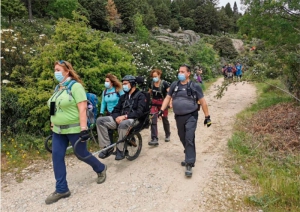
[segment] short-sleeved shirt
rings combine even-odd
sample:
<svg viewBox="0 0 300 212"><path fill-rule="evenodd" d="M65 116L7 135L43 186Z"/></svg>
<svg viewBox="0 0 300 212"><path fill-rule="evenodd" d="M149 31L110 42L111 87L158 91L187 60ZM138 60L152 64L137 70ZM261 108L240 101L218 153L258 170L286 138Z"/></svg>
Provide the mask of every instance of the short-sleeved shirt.
<svg viewBox="0 0 300 212"><path fill-rule="evenodd" d="M197 101L204 97L203 92L201 88L198 83L197 83L190 81L186 84L184 85L177 81L176 81L171 84L170 89L168 93L168 95L172 97L172 102L173 110L176 115L185 115L194 112L198 110L198 106ZM189 83L190 85L191 91L191 95L188 95L188 90L187 92L188 84Z"/></svg>
<svg viewBox="0 0 300 212"><path fill-rule="evenodd" d="M79 112L77 104L84 101L87 101L86 93L84 88L83 87L80 83L76 83L72 85L71 91L72 95L70 99L70 94L67 93L67 90L60 90L54 93L50 98L47 103L49 108L50 106L50 102L55 102L56 109L55 110L55 115L51 115L51 121L54 125L53 130L53 132L58 133L65 134L80 133L81 129L79 125L75 127L71 127L67 129L61 129L61 131L58 130L60 129L56 126L64 125L79 124L80 122L79 116Z"/></svg>
<svg viewBox="0 0 300 212"><path fill-rule="evenodd" d="M163 83L162 87L162 91L160 93L159 89L159 85L157 88L154 83L155 82L150 82L149 86L150 87L148 88L152 90L152 98L155 99L163 99L166 95L168 93L167 90L170 86L169 86L168 82L167 82L163 80L162 79L160 83ZM152 87L153 84L153 89ZM164 93L164 97L163 95Z"/></svg>

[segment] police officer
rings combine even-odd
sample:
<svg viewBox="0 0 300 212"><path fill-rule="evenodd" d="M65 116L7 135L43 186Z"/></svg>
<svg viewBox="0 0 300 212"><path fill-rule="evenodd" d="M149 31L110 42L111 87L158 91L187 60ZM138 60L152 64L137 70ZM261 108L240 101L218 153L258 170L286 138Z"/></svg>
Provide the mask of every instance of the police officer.
<svg viewBox="0 0 300 212"><path fill-rule="evenodd" d="M210 126L211 122L207 104L204 98L202 90L198 83L190 81L191 70L189 66L185 64L179 67L179 71L178 76L179 81L176 81L171 84L169 91L166 97L163 102L161 109L157 115L162 116L163 112L167 107L172 97L173 110L175 114L175 118L179 137L184 147L185 156L185 160L181 162L182 167L186 165L185 176L190 177L192 176L192 167L194 167L195 162L196 158L195 143L195 132L197 125L198 115L198 111L201 105L205 116L204 125Z"/></svg>

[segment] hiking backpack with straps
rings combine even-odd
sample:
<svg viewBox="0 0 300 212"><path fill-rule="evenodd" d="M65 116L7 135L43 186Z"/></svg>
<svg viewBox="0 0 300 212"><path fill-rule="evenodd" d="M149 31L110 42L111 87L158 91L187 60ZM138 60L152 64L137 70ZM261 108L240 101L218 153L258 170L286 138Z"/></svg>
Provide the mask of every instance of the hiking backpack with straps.
<svg viewBox="0 0 300 212"><path fill-rule="evenodd" d="M166 92L164 86L164 82L167 82L163 80L162 79L159 85L158 90L159 91L154 91L161 94L164 100L164 98L165 98L167 93ZM154 82L152 80L151 85L151 89L153 93Z"/></svg>
<svg viewBox="0 0 300 212"><path fill-rule="evenodd" d="M98 99L96 95L92 93L86 92L87 102L87 125L89 128L94 126L97 118L98 111L97 107L98 103ZM69 100L71 101L73 97L72 94L71 90L73 85L78 82L75 80L71 80L65 89L66 91L69 95ZM57 85L54 91L54 92L58 91L59 87L59 85Z"/></svg>
<svg viewBox="0 0 300 212"><path fill-rule="evenodd" d="M105 89L103 94L104 98L106 95L111 95L115 93L117 94L118 98L120 97L120 93L115 90L116 91L107 93L107 89Z"/></svg>

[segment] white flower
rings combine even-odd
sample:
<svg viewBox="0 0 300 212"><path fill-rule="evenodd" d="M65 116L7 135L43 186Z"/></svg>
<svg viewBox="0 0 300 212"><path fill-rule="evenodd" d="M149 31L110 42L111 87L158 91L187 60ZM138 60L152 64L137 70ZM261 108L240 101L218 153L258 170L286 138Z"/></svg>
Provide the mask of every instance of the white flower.
<svg viewBox="0 0 300 212"><path fill-rule="evenodd" d="M11 51L7 48L5 48L5 51L7 52Z"/></svg>
<svg viewBox="0 0 300 212"><path fill-rule="evenodd" d="M0 59L4 59L5 58L1 56Z"/></svg>
<svg viewBox="0 0 300 212"><path fill-rule="evenodd" d="M14 46L11 48L16 49L18 48Z"/></svg>
<svg viewBox="0 0 300 212"><path fill-rule="evenodd" d="M25 54L27 53L23 52L21 53Z"/></svg>
<svg viewBox="0 0 300 212"><path fill-rule="evenodd" d="M9 83L10 83L10 81L5 79L1 81L3 82L2 83L6 84Z"/></svg>
<svg viewBox="0 0 300 212"><path fill-rule="evenodd" d="M9 75L9 73L5 71L5 74L8 75Z"/></svg>
<svg viewBox="0 0 300 212"><path fill-rule="evenodd" d="M5 41L1 41L1 43L5 43Z"/></svg>

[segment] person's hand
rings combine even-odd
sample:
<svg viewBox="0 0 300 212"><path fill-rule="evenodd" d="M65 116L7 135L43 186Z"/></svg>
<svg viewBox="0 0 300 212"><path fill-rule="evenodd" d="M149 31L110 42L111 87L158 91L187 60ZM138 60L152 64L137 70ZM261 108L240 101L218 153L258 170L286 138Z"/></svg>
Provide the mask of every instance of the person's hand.
<svg viewBox="0 0 300 212"><path fill-rule="evenodd" d="M163 115L163 110L160 110L158 113L158 118L162 117Z"/></svg>
<svg viewBox="0 0 300 212"><path fill-rule="evenodd" d="M119 115L116 119L117 124L121 124L119 123L126 119L124 115L120 116Z"/></svg>
<svg viewBox="0 0 300 212"><path fill-rule="evenodd" d="M89 134L88 130L84 130L80 132L80 139L81 137L82 141L85 141L89 139L90 138L90 134Z"/></svg>
<svg viewBox="0 0 300 212"><path fill-rule="evenodd" d="M211 125L210 115L208 116L206 116L204 122L204 126L207 125L207 127L210 127Z"/></svg>
<svg viewBox="0 0 300 212"><path fill-rule="evenodd" d="M103 117L103 113L101 113L100 112L99 117Z"/></svg>

